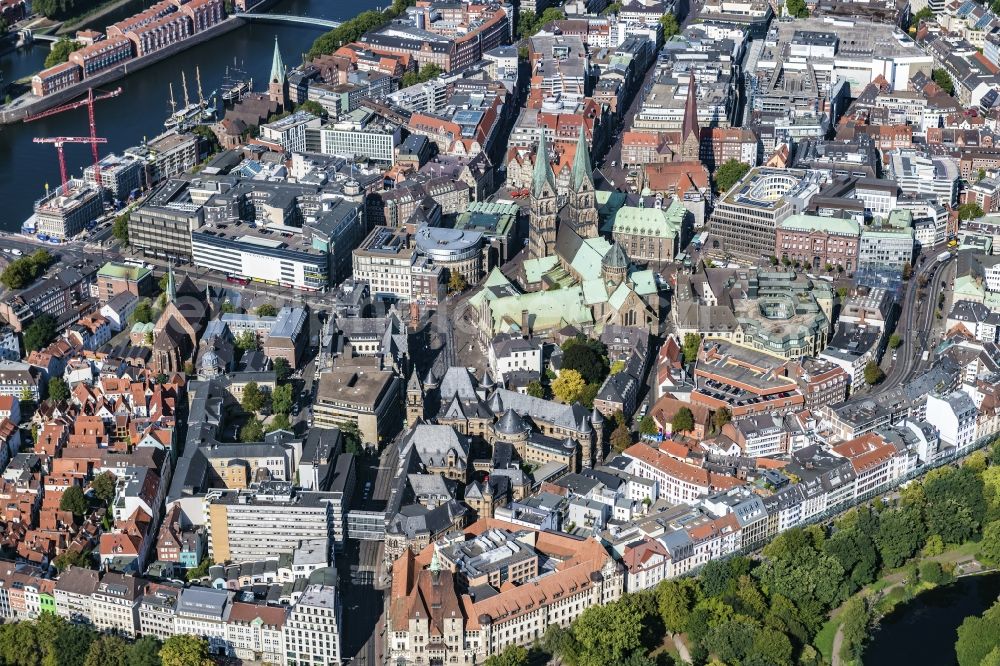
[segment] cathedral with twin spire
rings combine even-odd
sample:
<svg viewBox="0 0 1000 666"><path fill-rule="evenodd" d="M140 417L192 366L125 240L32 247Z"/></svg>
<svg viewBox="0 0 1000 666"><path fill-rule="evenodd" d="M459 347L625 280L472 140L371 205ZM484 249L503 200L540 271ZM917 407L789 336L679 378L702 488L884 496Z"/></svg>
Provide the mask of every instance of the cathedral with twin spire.
<svg viewBox="0 0 1000 666"><path fill-rule="evenodd" d="M598 197L586 136L581 125L568 186L561 196L551 165L547 138L541 134L536 151L529 194L528 256L518 275L509 277L496 268L487 278L482 289L469 302L477 311L482 344L500 333L538 334L572 327L583 333L598 333L607 325L655 327L659 317L659 293L653 271L636 269L620 246L601 236Z"/></svg>

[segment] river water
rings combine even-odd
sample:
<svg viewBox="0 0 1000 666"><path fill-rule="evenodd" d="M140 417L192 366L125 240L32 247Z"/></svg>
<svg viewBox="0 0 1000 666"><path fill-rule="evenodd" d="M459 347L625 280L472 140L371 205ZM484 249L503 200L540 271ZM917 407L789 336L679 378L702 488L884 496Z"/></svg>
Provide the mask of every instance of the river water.
<svg viewBox="0 0 1000 666"><path fill-rule="evenodd" d="M966 617L981 614L998 600L1000 592L1000 573L961 578L952 584L930 590L901 606L880 621L880 627L865 651L863 660L866 665L923 664L938 666L951 666L957 663L954 650L958 628Z"/></svg>
<svg viewBox="0 0 1000 666"><path fill-rule="evenodd" d="M256 90L265 90L271 64L274 40L277 35L286 66L297 65L316 37L326 30L319 26L253 23L194 47L104 87L109 90L120 85L124 90L119 97L100 102L95 106L98 136L108 139L108 143L101 146L101 154L121 151L163 131L163 122L169 111L169 83L173 81L176 100L181 103L181 71L186 73L190 93L195 98L195 67L199 66L205 95L221 86L227 66L235 62L254 79ZM44 195L44 185L58 186L59 174L56 151L52 146L32 143L34 136L85 136L89 134L86 109L79 109L27 124L21 123L0 127L0 230L18 231L22 222L31 214L33 202ZM269 11L282 14L303 15L344 21L363 11L387 4L386 0L279 0ZM0 69L7 83L32 74L42 68L49 44L42 43L0 57ZM93 162L89 144L68 144L65 149L69 175L80 176L84 166ZM100 20L101 27L122 19L151 4L152 0L137 0Z"/></svg>

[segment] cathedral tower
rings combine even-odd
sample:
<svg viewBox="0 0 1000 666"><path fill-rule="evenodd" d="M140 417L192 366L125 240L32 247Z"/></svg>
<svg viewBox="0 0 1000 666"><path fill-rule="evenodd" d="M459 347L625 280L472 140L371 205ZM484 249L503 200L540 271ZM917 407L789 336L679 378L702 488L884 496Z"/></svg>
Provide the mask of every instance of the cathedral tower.
<svg viewBox="0 0 1000 666"><path fill-rule="evenodd" d="M537 259L555 254L558 204L555 177L548 158L547 143L542 131L536 152L530 195L529 226L529 258Z"/></svg>
<svg viewBox="0 0 1000 666"><path fill-rule="evenodd" d="M571 175L571 185L568 195L570 210L570 218L577 234L583 238L593 238L598 236L598 225L599 217L597 208L592 166L583 124L581 124Z"/></svg>

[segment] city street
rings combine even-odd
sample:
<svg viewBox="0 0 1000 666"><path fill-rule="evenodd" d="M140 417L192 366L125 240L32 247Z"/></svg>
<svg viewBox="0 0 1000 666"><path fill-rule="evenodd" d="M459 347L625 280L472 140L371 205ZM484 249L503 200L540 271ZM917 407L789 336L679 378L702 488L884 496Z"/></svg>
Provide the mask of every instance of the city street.
<svg viewBox="0 0 1000 666"><path fill-rule="evenodd" d="M932 351L935 340L932 331L935 321L935 310L943 285L948 282L945 276L952 275L955 266L954 255L942 262L936 260L936 255L932 249L930 254L914 273L907 285L901 312L895 331L902 337L902 344L896 351L898 362L892 364L883 381L875 390L885 391L905 383L926 365L922 359L924 351ZM926 287L919 287L923 277L927 278ZM918 295L924 290L928 292L923 299ZM928 363L933 360L928 354Z"/></svg>

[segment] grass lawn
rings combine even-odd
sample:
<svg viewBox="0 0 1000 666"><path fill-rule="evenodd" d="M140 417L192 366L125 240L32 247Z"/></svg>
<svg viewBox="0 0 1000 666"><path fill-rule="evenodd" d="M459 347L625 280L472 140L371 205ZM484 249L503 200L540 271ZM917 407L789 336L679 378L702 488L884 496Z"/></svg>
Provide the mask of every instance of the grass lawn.
<svg viewBox="0 0 1000 666"><path fill-rule="evenodd" d="M838 629L841 623L840 619L836 617L827 621L815 637L813 643L820 652L824 659L824 663L832 663L833 659L833 643Z"/></svg>

